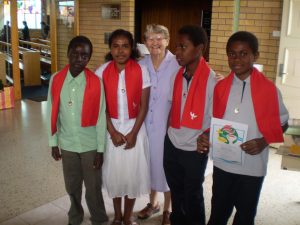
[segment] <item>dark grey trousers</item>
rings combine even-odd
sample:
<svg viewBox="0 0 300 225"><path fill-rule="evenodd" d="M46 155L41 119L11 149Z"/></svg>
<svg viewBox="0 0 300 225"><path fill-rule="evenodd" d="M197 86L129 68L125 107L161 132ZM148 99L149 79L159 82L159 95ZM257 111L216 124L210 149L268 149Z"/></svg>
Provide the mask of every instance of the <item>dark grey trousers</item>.
<svg viewBox="0 0 300 225"><path fill-rule="evenodd" d="M211 213L208 225L226 225L233 211L234 207L236 208L236 211L233 222L233 225L255 225L255 218L260 195L260 194L264 179L264 177L258 177L236 174L228 172L214 166L213 175L213 181L212 194L213 192L211 203L212 204Z"/></svg>
<svg viewBox="0 0 300 225"><path fill-rule="evenodd" d="M73 225L80 225L83 220L84 212L81 204L82 188L83 181L86 188L86 195L85 193L86 202L90 212L92 225L99 225L104 222L108 220L103 199L101 188L102 181L101 174L101 170L97 170L93 168L93 164L96 153L96 150L83 153L76 153L65 150L62 150L62 161L65 184L66 190L69 195L71 203L71 206L68 214L69 218L69 223Z"/></svg>
<svg viewBox="0 0 300 225"><path fill-rule="evenodd" d="M205 209L203 191L203 183L205 178L204 176L208 158L207 154L200 154L196 151L185 151L175 147L170 140L168 134L165 136L164 149L164 169L169 187L170 187L172 204L172 211L170 216L171 224L174 225L205 225Z"/></svg>

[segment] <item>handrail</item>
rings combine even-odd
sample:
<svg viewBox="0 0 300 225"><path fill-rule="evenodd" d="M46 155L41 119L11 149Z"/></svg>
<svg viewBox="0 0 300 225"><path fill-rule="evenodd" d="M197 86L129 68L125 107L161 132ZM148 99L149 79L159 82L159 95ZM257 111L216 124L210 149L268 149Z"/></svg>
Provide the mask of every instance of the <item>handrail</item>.
<svg viewBox="0 0 300 225"><path fill-rule="evenodd" d="M29 41L19 40L19 42L25 44L33 46L36 46L41 48L45 48L50 50L51 48L51 47L47 45L34 42Z"/></svg>
<svg viewBox="0 0 300 225"><path fill-rule="evenodd" d="M21 47L23 46L18 46L19 50L26 51L33 51L27 48ZM8 46L11 46L11 43L2 41L0 41L0 44Z"/></svg>
<svg viewBox="0 0 300 225"><path fill-rule="evenodd" d="M49 57L45 55L41 55L40 61L44 63L51 64L51 57ZM22 54L22 52L35 51L40 51L37 49L30 49L19 46L18 47L20 51L19 53ZM11 44L7 42L0 41L0 45L11 46ZM0 52L2 52L6 54L6 55L11 57L11 54L9 52L3 51L0 48Z"/></svg>
<svg viewBox="0 0 300 225"><path fill-rule="evenodd" d="M18 46L19 50L26 51L33 51L31 50L30 49L19 46L19 48Z"/></svg>
<svg viewBox="0 0 300 225"><path fill-rule="evenodd" d="M8 42L0 41L0 44L11 46L12 45Z"/></svg>
<svg viewBox="0 0 300 225"><path fill-rule="evenodd" d="M37 38L31 38L31 41L35 42L36 40L36 43L40 43L39 42L44 44L50 46L51 42L48 40Z"/></svg>
<svg viewBox="0 0 300 225"><path fill-rule="evenodd" d="M19 40L20 43L29 44L27 45L37 46L43 48L49 49L50 51L50 47L49 45L39 44L41 43L32 42L21 40ZM0 44L11 46L11 43L3 41L0 41Z"/></svg>

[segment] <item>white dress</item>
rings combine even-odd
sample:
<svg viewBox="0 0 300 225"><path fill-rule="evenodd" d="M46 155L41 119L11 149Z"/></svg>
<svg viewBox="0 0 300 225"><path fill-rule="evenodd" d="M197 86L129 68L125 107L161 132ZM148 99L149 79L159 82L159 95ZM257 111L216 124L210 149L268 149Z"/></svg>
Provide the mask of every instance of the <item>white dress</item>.
<svg viewBox="0 0 300 225"><path fill-rule="evenodd" d="M115 147L108 132L107 135L106 150L104 154L104 161L102 171L103 186L107 190L109 197L114 198L127 196L130 198L136 198L150 193L150 181L149 144L144 122L139 131L135 147L128 150L124 150L124 146ZM118 94L118 119L111 119L115 129L125 135L130 132L134 125L136 119L129 119L127 101L125 81L125 72L124 70L119 73ZM150 86L150 78L147 69L142 66L143 82L143 89ZM96 74L102 79L103 71L109 63L106 63L96 70Z"/></svg>

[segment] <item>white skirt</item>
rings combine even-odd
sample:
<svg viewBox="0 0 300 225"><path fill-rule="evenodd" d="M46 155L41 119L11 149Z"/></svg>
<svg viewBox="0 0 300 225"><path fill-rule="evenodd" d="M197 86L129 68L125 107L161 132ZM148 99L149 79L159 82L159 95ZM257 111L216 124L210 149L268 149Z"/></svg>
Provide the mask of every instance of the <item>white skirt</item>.
<svg viewBox="0 0 300 225"><path fill-rule="evenodd" d="M145 125L143 124L140 129L137 138L136 144L134 148L126 150L124 150L124 145L117 147L114 146L109 133L108 133L107 137L106 150L104 154L104 161L102 169L103 173L103 184L108 193L109 197L112 198L128 196L128 198L136 198L150 193L150 182L149 149L149 145ZM120 120L111 119L115 128L124 135L130 132L135 123L135 119L126 120L123 124Z"/></svg>

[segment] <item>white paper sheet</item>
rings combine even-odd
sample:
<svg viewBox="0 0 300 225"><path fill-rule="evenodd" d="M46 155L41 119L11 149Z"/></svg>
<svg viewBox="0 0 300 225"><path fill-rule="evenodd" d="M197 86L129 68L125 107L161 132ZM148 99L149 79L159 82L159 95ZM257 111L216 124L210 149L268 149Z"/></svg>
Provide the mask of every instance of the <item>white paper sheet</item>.
<svg viewBox="0 0 300 225"><path fill-rule="evenodd" d="M225 161L229 163L238 164L242 165L244 161L244 151L241 150L240 145L245 142L247 137L248 125L231 121L216 118L212 118L211 122L210 133L210 140L211 144L210 149L211 156L213 160L218 160Z"/></svg>

